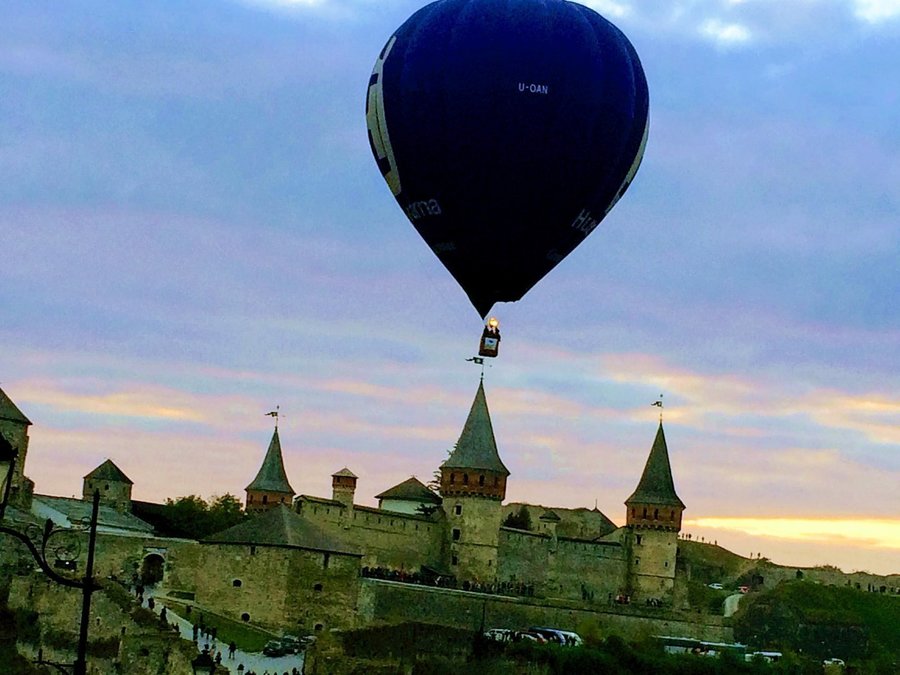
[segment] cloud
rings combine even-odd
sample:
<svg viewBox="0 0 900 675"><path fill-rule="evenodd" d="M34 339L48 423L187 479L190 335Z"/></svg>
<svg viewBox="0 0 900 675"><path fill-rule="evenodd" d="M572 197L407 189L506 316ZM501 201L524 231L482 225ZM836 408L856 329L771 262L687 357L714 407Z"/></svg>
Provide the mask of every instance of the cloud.
<svg viewBox="0 0 900 675"><path fill-rule="evenodd" d="M750 30L746 27L737 23L727 23L717 19L707 19L699 28L700 34L710 39L714 42L721 46L726 47L745 44L751 41L752 37Z"/></svg>
<svg viewBox="0 0 900 675"><path fill-rule="evenodd" d="M869 23L874 24L894 20L900 17L900 0L850 0L855 9L855 16Z"/></svg>
<svg viewBox="0 0 900 675"><path fill-rule="evenodd" d="M696 527L708 529L736 531L755 536L780 539L828 543L844 546L893 549L900 550L900 520L882 519L812 519L790 518L704 518L684 520L684 528Z"/></svg>

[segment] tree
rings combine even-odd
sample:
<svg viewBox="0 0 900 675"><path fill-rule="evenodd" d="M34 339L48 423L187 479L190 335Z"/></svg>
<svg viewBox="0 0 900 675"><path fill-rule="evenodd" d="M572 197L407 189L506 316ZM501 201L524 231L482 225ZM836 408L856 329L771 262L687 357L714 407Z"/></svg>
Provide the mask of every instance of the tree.
<svg viewBox="0 0 900 675"><path fill-rule="evenodd" d="M234 495L227 494L220 496L214 496L209 504L202 497L195 495L189 495L175 499L167 498L164 517L172 528L192 538L200 539L239 523L244 517L241 503Z"/></svg>
<svg viewBox="0 0 900 675"><path fill-rule="evenodd" d="M526 505L521 505L517 512L511 512L506 518L503 523L503 526L523 530L531 530L532 526L531 517Z"/></svg>

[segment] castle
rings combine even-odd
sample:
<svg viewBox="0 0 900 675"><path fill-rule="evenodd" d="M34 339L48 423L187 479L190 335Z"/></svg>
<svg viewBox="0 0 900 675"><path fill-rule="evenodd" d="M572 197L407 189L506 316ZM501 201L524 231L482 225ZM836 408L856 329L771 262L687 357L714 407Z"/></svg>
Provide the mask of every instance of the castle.
<svg viewBox="0 0 900 675"><path fill-rule="evenodd" d="M615 600L671 606L675 599L678 538L684 506L675 489L661 420L636 489L626 500L625 526L618 527L597 509L570 509L503 503L510 474L498 451L484 388L480 382L458 441L439 469L439 492L410 477L378 494L378 508L355 504L358 477L346 467L333 473L331 498L295 494L286 475L277 423L257 476L246 486L245 521L200 541L158 534L150 523L156 505L131 501L132 481L109 459L84 477L84 500L38 495L24 472L30 422L0 389L0 434L19 453L10 491L20 519L49 518L62 527L77 522L95 489L102 495L96 566L101 574L120 575L135 569L180 597L222 615L281 630L315 630L362 625L390 614L372 579L472 594L527 598L531 606L580 608L607 607Z"/></svg>

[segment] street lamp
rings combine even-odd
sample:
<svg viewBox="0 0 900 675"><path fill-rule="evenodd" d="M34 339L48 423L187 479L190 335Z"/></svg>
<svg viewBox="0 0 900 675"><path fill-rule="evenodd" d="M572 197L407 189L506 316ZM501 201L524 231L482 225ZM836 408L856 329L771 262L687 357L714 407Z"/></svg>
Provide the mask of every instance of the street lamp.
<svg viewBox="0 0 900 675"><path fill-rule="evenodd" d="M192 670L195 675L213 675L216 670L216 666L215 662L209 653L208 649L204 649L196 658L191 661Z"/></svg>
<svg viewBox="0 0 900 675"><path fill-rule="evenodd" d="M18 452L7 439L0 434L0 506L0 534L5 534L16 538L28 549L35 561L49 578L60 585L82 590L82 608L76 662L71 666L74 675L85 675L87 670L86 657L91 597L92 593L99 588L93 577L93 568L100 495L98 490L94 492L91 517L89 523L89 536L88 551L84 577L80 581L62 576L55 571L48 560L48 553L53 553L56 563L73 563L78 554L65 546L51 546L51 537L67 530L55 529L51 520L47 520L42 530L34 526L29 526L25 533L2 524L9 498L14 470ZM44 662L41 656L39 662L62 669L60 664Z"/></svg>

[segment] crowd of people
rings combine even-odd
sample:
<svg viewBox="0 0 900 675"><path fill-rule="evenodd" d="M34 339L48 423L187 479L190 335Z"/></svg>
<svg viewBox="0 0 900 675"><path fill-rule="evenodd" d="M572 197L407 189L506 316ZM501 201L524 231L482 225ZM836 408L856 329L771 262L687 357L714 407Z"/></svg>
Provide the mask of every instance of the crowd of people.
<svg viewBox="0 0 900 675"><path fill-rule="evenodd" d="M483 583L478 581L464 581L460 582L454 577L449 575L425 574L418 572L410 572L381 567L362 567L360 574L364 577L450 589L501 595L534 596L534 585L515 581Z"/></svg>

